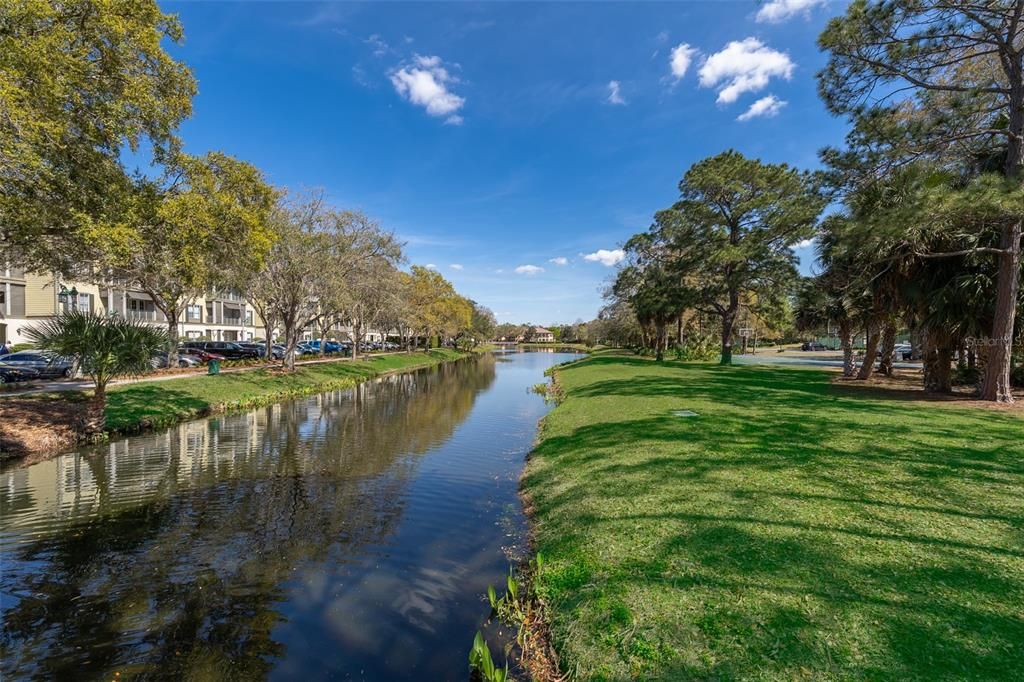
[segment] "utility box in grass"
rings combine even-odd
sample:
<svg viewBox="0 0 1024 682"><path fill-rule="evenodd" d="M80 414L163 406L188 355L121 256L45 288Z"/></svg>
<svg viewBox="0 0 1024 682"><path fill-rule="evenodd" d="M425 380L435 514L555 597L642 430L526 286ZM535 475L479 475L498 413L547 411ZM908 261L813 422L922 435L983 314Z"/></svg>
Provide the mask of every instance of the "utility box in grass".
<svg viewBox="0 0 1024 682"><path fill-rule="evenodd" d="M216 359L211 359L208 363L208 375L218 375L220 371L220 361Z"/></svg>

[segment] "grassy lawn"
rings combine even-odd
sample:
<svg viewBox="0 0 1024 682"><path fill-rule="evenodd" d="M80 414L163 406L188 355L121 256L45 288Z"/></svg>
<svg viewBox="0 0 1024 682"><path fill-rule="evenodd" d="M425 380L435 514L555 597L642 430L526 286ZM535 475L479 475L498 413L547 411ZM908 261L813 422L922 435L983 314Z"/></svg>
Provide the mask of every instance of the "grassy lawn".
<svg viewBox="0 0 1024 682"><path fill-rule="evenodd" d="M830 375L814 370L654 362L599 354L558 372L566 400L546 418L523 485L532 502L536 547L547 559L538 587L549 604L553 639L564 667L584 680L657 679L1017 679L1024 667L1024 420L1017 414L981 408L892 399L830 384ZM694 410L698 418L672 417L671 410Z"/></svg>
<svg viewBox="0 0 1024 682"><path fill-rule="evenodd" d="M346 387L384 373L437 364L465 355L449 349L437 349L428 353L398 354L367 358L354 362L345 361L300 365L293 374L272 370L258 370L208 376L202 375L179 379L121 385L110 388L106 415L107 429L113 431L129 431L144 426L155 428L165 426L208 412L251 407L300 395Z"/></svg>

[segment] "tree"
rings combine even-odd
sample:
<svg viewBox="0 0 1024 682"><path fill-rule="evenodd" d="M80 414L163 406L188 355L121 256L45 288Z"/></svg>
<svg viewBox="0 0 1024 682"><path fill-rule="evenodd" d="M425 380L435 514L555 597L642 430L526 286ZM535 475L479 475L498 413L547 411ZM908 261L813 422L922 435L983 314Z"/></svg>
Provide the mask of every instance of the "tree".
<svg viewBox="0 0 1024 682"><path fill-rule="evenodd" d="M138 150L147 140L158 163L168 159L178 145L174 130L190 113L196 83L186 66L173 60L163 48L163 41L180 42L183 33L176 17L161 12L156 0L125 0L115 3L0 0L0 251L18 255L28 267L69 273L95 256L105 229L121 225L121 200L132 186L122 167L121 149Z"/></svg>
<svg viewBox="0 0 1024 682"><path fill-rule="evenodd" d="M254 166L217 152L200 157L177 155L161 182L138 178L129 211L120 229L107 231L98 250L102 268L116 280L144 290L166 318L171 367L177 363L178 325L189 302L215 288L244 287L245 281L260 268L275 238L268 221L277 195Z"/></svg>
<svg viewBox="0 0 1024 682"><path fill-rule="evenodd" d="M784 164L772 165L749 159L734 151L728 151L697 163L688 170L680 184L681 199L673 207L656 215L651 238L661 246L678 282L685 283L688 298L693 300L702 311L715 314L721 321L721 364L731 364L734 327L744 296L768 306L786 295L796 278L795 257L790 246L813 235L817 216L823 208L824 200L815 189L809 176Z"/></svg>
<svg viewBox="0 0 1024 682"><path fill-rule="evenodd" d="M493 312L487 307L473 301L469 301L472 307L471 321L469 330L473 338L474 345L486 340L490 340L493 336L497 327L497 322Z"/></svg>
<svg viewBox="0 0 1024 682"><path fill-rule="evenodd" d="M334 210L326 205L320 193L305 197L294 197L278 206L270 218L276 237L263 267L253 279L246 296L265 320L271 319L282 325L286 349L282 364L294 370L295 347L303 330L316 323L324 316L339 313L338 302L333 298L335 294L342 293L349 273L364 261L379 256L382 245L392 243L383 237L379 225L358 212Z"/></svg>
<svg viewBox="0 0 1024 682"><path fill-rule="evenodd" d="M457 294L453 286L437 271L419 266L413 266L411 270L411 288L410 293L411 315L411 326L429 339L434 336L449 337L469 328L471 323L472 309L468 301Z"/></svg>
<svg viewBox="0 0 1024 682"><path fill-rule="evenodd" d="M94 386L93 395L89 401L82 431L89 437L103 432L105 420L106 388L110 381L121 376L141 374L149 369L152 357L165 348L167 340L163 331L139 321L73 311L24 329L25 335L39 350L57 355L76 358L82 371L92 379Z"/></svg>
<svg viewBox="0 0 1024 682"><path fill-rule="evenodd" d="M819 75L819 88L831 112L847 116L856 123L850 139L854 156L871 161L876 169L918 158L938 159L962 168L967 160L983 170L995 167L1013 185L1019 185L1024 167L1024 0L995 0L991 2L969 2L965 0L892 0L876 3L859 0L852 3L844 16L832 20L819 39L820 47L830 53L828 65ZM1010 383L1014 326L1020 286L1021 244L1024 211L1017 210L1016 218L1000 226L998 245L983 249L999 263L990 351L981 397L1002 402L1012 402Z"/></svg>

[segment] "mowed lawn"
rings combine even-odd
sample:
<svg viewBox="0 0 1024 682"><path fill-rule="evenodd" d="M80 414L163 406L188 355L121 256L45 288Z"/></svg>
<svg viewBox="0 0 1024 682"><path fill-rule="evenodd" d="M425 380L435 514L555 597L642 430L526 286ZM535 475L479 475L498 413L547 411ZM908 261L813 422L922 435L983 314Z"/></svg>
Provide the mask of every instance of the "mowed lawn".
<svg viewBox="0 0 1024 682"><path fill-rule="evenodd" d="M554 642L564 668L584 680L657 679L842 679L901 680L1020 679L1024 671L1024 420L1020 415L977 407L887 398L859 389L831 385L829 374L811 370L653 362L645 359L604 355L586 359L557 373L566 398L544 421L540 442L527 467L523 489L532 500L536 548L546 559L538 587L548 603ZM693 410L698 417L673 417L672 410Z"/></svg>

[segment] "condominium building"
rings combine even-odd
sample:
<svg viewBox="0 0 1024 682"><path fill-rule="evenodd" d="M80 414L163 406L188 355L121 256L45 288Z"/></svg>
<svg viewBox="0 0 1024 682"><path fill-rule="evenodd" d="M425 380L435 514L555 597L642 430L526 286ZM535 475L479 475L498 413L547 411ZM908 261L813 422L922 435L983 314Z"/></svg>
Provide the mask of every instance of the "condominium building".
<svg viewBox="0 0 1024 682"><path fill-rule="evenodd" d="M115 283L62 282L52 274L31 273L0 263L0 342L21 343L26 341L23 329L68 310L90 311L102 314L115 314L151 322L155 325L166 326L166 316L158 310L152 298L141 290ZM182 339L203 339L221 341L245 341L266 337L262 321L239 294L229 291L218 291L191 300L179 321L179 334Z"/></svg>

